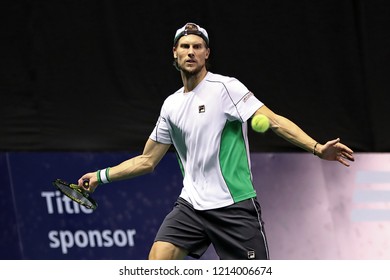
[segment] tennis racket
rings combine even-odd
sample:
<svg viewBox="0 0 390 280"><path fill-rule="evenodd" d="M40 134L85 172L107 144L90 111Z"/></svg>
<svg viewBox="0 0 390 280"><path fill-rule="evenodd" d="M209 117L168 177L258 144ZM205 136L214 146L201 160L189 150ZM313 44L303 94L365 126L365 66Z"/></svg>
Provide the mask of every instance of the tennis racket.
<svg viewBox="0 0 390 280"><path fill-rule="evenodd" d="M98 206L95 200L91 197L89 192L82 187L76 184L68 183L60 179L56 179L53 183L53 184L60 192L74 201L85 207L89 209L95 210ZM89 183L88 181L84 181L84 184L83 182L84 187L88 187Z"/></svg>

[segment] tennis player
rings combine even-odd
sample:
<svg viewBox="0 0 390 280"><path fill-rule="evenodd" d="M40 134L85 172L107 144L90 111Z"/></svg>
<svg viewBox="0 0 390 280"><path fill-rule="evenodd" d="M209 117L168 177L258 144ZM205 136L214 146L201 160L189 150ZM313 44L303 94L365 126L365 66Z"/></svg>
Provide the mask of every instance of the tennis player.
<svg viewBox="0 0 390 280"><path fill-rule="evenodd" d="M99 184L126 179L152 172L172 144L175 148L184 179L182 191L171 212L166 216L157 234L148 259L182 259L189 256L199 259L212 243L220 259L269 259L268 247L259 205L252 180L250 157L247 134L247 121L256 114L264 114L269 118L271 129L279 136L322 159L336 161L348 167L350 161L354 161L353 151L337 139L321 144L312 138L290 120L275 113L267 107L244 85L237 79L209 72L207 64L210 55L209 36L205 29L194 23L188 23L176 32L173 42L173 55L175 67L180 71L183 87L168 97L162 105L161 112L155 127L146 143L142 154L112 167L85 174L79 180L80 187L85 179L90 181L89 191L94 191Z"/></svg>

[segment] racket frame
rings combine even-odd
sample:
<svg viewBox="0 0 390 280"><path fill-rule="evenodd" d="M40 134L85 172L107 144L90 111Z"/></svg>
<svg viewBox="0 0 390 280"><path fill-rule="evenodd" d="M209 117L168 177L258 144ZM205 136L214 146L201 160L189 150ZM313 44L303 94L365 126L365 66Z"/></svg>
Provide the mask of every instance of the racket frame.
<svg viewBox="0 0 390 280"><path fill-rule="evenodd" d="M53 183L53 184L61 193L77 203L89 209L95 210L96 209L98 205L96 201L90 196L90 192L89 192L82 187L76 184L69 183L60 179L56 179ZM85 198L89 203L87 203L78 198L74 196L73 196L62 189L59 185L61 185L71 190L76 191L81 194L81 196ZM86 188L90 182L86 181L83 184Z"/></svg>

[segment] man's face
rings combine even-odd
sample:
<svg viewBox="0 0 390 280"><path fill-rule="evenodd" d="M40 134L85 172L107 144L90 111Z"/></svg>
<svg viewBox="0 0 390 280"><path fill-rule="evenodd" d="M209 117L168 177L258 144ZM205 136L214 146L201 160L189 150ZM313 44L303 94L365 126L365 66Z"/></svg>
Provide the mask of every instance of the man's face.
<svg viewBox="0 0 390 280"><path fill-rule="evenodd" d="M205 43L203 39L199 36L195 35L187 35L180 38L177 44L173 49L173 53L174 57L177 61L178 68L186 73L191 74L198 74L205 66L207 58L208 59L210 52L209 48L207 48Z"/></svg>

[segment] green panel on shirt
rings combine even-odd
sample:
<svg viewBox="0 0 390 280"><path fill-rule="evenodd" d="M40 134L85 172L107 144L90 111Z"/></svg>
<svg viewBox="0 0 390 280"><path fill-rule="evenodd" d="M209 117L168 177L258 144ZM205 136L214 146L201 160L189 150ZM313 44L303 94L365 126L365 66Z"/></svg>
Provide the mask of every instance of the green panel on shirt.
<svg viewBox="0 0 390 280"><path fill-rule="evenodd" d="M227 122L222 133L221 142L220 153L219 157L222 174L234 201L237 202L256 196L256 193L253 186L249 165L249 160L247 154L245 142L242 130L242 123L238 121L234 121L232 122Z"/></svg>

